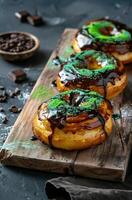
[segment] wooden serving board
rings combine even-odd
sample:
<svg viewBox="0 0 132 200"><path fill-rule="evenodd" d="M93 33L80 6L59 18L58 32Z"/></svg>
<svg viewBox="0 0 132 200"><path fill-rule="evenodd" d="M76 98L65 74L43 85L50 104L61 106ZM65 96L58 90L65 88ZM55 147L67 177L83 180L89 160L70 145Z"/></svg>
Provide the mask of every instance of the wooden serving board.
<svg viewBox="0 0 132 200"><path fill-rule="evenodd" d="M48 62L40 76L32 92L30 97L26 103L7 139L2 148L0 155L0 159L3 164L27 168L31 169L42 170L50 172L54 172L66 174L73 174L82 176L102 179L109 180L120 180L124 181L126 173L129 157L131 150L131 134L132 110L130 106L130 102L128 96L131 96L132 92L130 89L129 85L125 92L113 100L114 111L116 114L120 114L120 118L113 121L114 127L113 132L106 142L102 144L92 148L86 150L78 151L73 151L69 152L61 150L51 149L46 145L42 144L39 140L31 141L32 131L32 121L35 113L37 109L41 102L49 98L58 92L53 86L51 86L52 81L55 80L60 68L52 63L53 58L58 55L66 58L73 53L73 49L71 47L71 41L75 34L77 30L75 29L66 29L63 34L56 49L51 56ZM129 95L125 95L129 93Z"/></svg>

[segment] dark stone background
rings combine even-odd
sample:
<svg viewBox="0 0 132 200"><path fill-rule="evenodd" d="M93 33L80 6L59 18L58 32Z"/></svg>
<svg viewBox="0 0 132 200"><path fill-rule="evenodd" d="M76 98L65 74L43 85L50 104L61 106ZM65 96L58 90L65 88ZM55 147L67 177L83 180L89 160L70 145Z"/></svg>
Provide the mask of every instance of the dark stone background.
<svg viewBox="0 0 132 200"><path fill-rule="evenodd" d="M132 22L132 0L116 0L118 1L110 0L71 0L13 0L0 0L0 32L10 31L14 30L25 31L30 32L34 34L39 38L41 42L41 46L40 50L33 58L28 60L21 63L10 63L0 59L0 83L6 85L7 89L16 87L9 81L7 77L7 73L11 70L15 68L24 68L27 72L32 82L34 82L37 78L52 51L55 47L58 40L65 27L79 27L85 22L89 19L107 16L114 19L119 20L126 23L131 26ZM46 199L44 192L44 184L46 180L53 177L57 177L58 175L41 172L9 167L4 167L0 165L0 200L42 200ZM33 14L38 14L42 16L47 21L47 25L39 27L34 27L28 24L21 23L14 17L14 12L25 9L29 11ZM0 123L0 139L1 137L0 144L4 141L7 134L3 133L2 125ZM121 187L127 186L126 189L132 188L129 185L129 174L126 182L121 185ZM10 118L9 125L12 126L17 116L16 115ZM24 84L23 89L21 90L25 91L28 85ZM29 85L28 94L32 88ZM9 105L5 105L5 109L7 109ZM23 100L20 104L22 106L24 102ZM97 183L100 184L100 181Z"/></svg>

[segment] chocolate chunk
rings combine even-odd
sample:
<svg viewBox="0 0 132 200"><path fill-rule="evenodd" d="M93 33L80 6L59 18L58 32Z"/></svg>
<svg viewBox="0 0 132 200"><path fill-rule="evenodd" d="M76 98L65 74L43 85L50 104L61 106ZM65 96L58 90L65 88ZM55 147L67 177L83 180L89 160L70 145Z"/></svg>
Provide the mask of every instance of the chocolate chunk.
<svg viewBox="0 0 132 200"><path fill-rule="evenodd" d="M15 96L19 95L21 91L19 88L15 88L14 95L15 93Z"/></svg>
<svg viewBox="0 0 132 200"><path fill-rule="evenodd" d="M3 125L4 124L7 124L8 120L7 116L5 115L2 120Z"/></svg>
<svg viewBox="0 0 132 200"><path fill-rule="evenodd" d="M4 86L0 85L0 90L5 90Z"/></svg>
<svg viewBox="0 0 132 200"><path fill-rule="evenodd" d="M9 111L15 113L19 113L21 110L21 108L17 108L15 105L12 105L9 109Z"/></svg>
<svg viewBox="0 0 132 200"><path fill-rule="evenodd" d="M27 22L27 17L30 16L30 13L25 10L21 10L23 11L16 12L15 15L21 22Z"/></svg>
<svg viewBox="0 0 132 200"><path fill-rule="evenodd" d="M11 80L17 83L19 83L25 81L27 78L27 76L25 72L21 69L17 69L12 71L11 71L8 75Z"/></svg>
<svg viewBox="0 0 132 200"><path fill-rule="evenodd" d="M44 24L44 22L42 18L43 17L37 16L28 16L27 19L30 24L34 26L39 26Z"/></svg>
<svg viewBox="0 0 132 200"><path fill-rule="evenodd" d="M1 106L0 108L0 112L5 112L5 111Z"/></svg>
<svg viewBox="0 0 132 200"><path fill-rule="evenodd" d="M7 94L5 90L1 89L3 90L0 90L0 102L6 102L7 98Z"/></svg>
<svg viewBox="0 0 132 200"><path fill-rule="evenodd" d="M9 97L14 98L15 97L15 93L13 91L9 90L8 95L9 93Z"/></svg>
<svg viewBox="0 0 132 200"><path fill-rule="evenodd" d="M31 138L32 141L38 140L38 139L34 134Z"/></svg>
<svg viewBox="0 0 132 200"><path fill-rule="evenodd" d="M21 91L19 88L15 88L15 91L13 91L9 90L8 93L9 93L9 97L14 98L14 97L19 95Z"/></svg>

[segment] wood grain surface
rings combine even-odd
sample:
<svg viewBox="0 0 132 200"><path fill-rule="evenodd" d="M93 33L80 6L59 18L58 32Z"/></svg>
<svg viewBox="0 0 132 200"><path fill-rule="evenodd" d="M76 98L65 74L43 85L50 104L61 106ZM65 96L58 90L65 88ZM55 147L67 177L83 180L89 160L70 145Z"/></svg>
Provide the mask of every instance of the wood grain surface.
<svg viewBox="0 0 132 200"><path fill-rule="evenodd" d="M42 144L39 140L33 141L31 139L32 135L32 121L35 113L37 109L41 102L49 98L58 92L52 85L52 81L54 81L59 71L59 67L53 64L52 59L57 55L67 58L66 57L73 53L73 49L71 47L71 41L75 34L77 30L75 29L66 29L63 34L60 40L56 49L51 56L47 64L41 74L30 96L18 118L13 127L5 143L4 144L0 153L0 159L3 164L38 170L42 170L50 172L54 172L66 174L73 174L88 177L103 179L107 180L124 181L127 169L128 163L129 158L131 150L131 135L132 111L130 97L132 94L131 83L129 83L124 93L114 99L112 103L114 108L114 113L120 115L120 118L113 121L114 127L113 132L106 142L102 144L92 148L86 150L80 151L73 151L69 152L61 150L51 149L46 145Z"/></svg>

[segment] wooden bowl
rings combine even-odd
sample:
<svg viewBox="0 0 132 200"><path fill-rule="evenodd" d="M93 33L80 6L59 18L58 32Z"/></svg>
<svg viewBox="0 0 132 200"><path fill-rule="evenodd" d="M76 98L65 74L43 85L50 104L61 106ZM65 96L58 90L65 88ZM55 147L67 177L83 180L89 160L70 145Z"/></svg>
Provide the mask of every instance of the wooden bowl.
<svg viewBox="0 0 132 200"><path fill-rule="evenodd" d="M34 41L34 45L32 49L31 47L31 49L20 52L11 52L5 51L0 49L0 53L1 57L8 61L20 61L25 60L33 56L35 52L39 49L40 45L40 43L39 39L35 36L29 33L25 32L22 32L16 31L14 32L8 32L0 34L0 37L15 33L23 34L28 36Z"/></svg>

